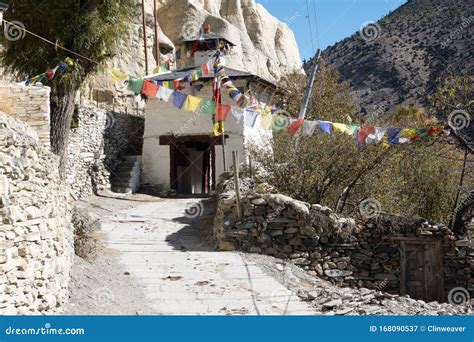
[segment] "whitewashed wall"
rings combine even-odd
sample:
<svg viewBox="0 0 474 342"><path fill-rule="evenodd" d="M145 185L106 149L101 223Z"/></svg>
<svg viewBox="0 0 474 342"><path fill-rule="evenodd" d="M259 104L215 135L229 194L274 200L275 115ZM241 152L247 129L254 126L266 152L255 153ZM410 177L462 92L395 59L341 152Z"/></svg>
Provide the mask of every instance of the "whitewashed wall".
<svg viewBox="0 0 474 342"><path fill-rule="evenodd" d="M160 186L165 190L168 190L170 185L170 157L169 146L159 145L159 137L163 135L173 135L177 136L190 135L212 135L212 117L208 115L189 112L184 110L180 110L174 107L171 102L164 102L156 99L152 99L147 103L145 126L144 141L142 159L142 183ZM226 135L230 136L226 141L226 152L227 166L231 166L232 151L239 151L240 155L243 156L244 150L244 127L243 118L239 123L230 113L225 125ZM212 89L211 85L207 85L199 92L188 87L183 92L206 99L212 99ZM222 152L222 146L216 146L216 177L224 171ZM222 103L233 104L227 94L223 94ZM235 82L237 86L240 86L239 82Z"/></svg>

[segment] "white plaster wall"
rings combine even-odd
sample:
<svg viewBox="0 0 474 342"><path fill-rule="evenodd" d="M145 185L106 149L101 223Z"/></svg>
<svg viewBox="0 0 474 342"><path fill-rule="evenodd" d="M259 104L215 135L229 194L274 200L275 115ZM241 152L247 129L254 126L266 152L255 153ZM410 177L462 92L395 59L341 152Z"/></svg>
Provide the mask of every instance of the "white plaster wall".
<svg viewBox="0 0 474 342"><path fill-rule="evenodd" d="M189 112L184 110L180 110L174 107L171 102L165 102L155 99L150 99L147 104L145 114L146 114L144 140L142 159L142 179L143 183L157 186L161 186L164 190L168 190L170 185L170 159L169 146L159 145L159 137L163 135L173 135L177 136L186 135L212 135L212 117L208 115ZM226 141L226 153L227 167L229 168L232 161L232 151L239 151L242 162L244 151L244 124L243 119L239 122L229 113L225 126L226 133L229 137ZM206 99L212 99L212 89L209 83L199 92L188 86L183 92ZM216 178L224 171L222 151L222 146L216 146ZM222 103L234 104L227 94L223 92ZM239 82L235 82L236 86L240 86Z"/></svg>

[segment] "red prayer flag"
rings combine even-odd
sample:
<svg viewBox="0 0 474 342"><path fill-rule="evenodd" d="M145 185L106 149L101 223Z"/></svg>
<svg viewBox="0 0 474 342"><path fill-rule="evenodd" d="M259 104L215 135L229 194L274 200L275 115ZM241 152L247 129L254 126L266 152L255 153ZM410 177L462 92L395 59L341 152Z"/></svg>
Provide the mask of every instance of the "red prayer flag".
<svg viewBox="0 0 474 342"><path fill-rule="evenodd" d="M357 137L357 142L358 146L362 146L365 145L366 140L369 134L375 133L375 128L372 126L362 126L362 127L359 131Z"/></svg>
<svg viewBox="0 0 474 342"><path fill-rule="evenodd" d="M175 90L179 90L181 86L180 81L181 80L174 80L173 83L173 89Z"/></svg>
<svg viewBox="0 0 474 342"><path fill-rule="evenodd" d="M304 123L304 119L296 119L291 122L289 129L289 131L292 136L296 134L299 129Z"/></svg>
<svg viewBox="0 0 474 342"><path fill-rule="evenodd" d="M209 68L207 64L202 64L201 68L203 76L204 75L210 74L209 73Z"/></svg>
<svg viewBox="0 0 474 342"><path fill-rule="evenodd" d="M153 82L149 81L145 81L143 84L142 90L142 94L143 94L150 98L156 97L157 92L159 88L159 86Z"/></svg>
<svg viewBox="0 0 474 342"><path fill-rule="evenodd" d="M219 121L226 121L228 115L231 109L231 106L227 104L219 104L219 102L216 106L216 120Z"/></svg>

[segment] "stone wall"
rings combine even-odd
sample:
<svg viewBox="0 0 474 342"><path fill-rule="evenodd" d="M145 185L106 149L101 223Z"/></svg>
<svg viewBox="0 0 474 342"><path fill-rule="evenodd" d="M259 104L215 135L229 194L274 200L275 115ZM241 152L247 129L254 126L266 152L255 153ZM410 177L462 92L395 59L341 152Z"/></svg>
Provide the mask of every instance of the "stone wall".
<svg viewBox="0 0 474 342"><path fill-rule="evenodd" d="M266 194L258 194L251 189L244 192L242 200L243 216L240 220L237 215L237 204L233 182L228 174L222 176L218 197L218 207L214 225L214 234L218 248L222 250L239 250L270 255L284 259L289 259L312 274L317 275L340 285L376 289L396 294L400 293L400 238L413 238L438 239L442 241L444 264L444 280L446 295L452 287L461 287L472 290L473 280L472 268L474 261L474 250L468 240L456 240L451 231L442 225L432 225L422 218L407 218L383 214L363 222L359 222L336 215L330 208L315 204L303 203L282 195Z"/></svg>
<svg viewBox="0 0 474 342"><path fill-rule="evenodd" d="M143 136L143 119L135 116L105 110L90 106L77 106L71 130L68 148L67 175L67 181L74 197L79 198L91 195L98 190L110 188L110 176L125 155L141 155L141 143Z"/></svg>
<svg viewBox="0 0 474 342"><path fill-rule="evenodd" d="M67 190L60 180L58 171L58 159L39 142L37 133L24 123L0 112L0 314L32 314L40 312L56 312L67 298L68 292L69 275L73 254L73 231L70 223Z"/></svg>
<svg viewBox="0 0 474 342"><path fill-rule="evenodd" d="M50 144L50 88L33 86L29 87L12 83L0 83L0 110L27 123L37 131L40 142L47 146L51 145Z"/></svg>

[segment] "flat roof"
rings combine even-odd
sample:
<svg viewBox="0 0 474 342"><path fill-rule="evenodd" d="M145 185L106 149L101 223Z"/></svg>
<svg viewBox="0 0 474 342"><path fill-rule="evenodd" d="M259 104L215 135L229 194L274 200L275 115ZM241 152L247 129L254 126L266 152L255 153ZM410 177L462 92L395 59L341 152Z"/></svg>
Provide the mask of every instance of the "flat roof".
<svg viewBox="0 0 474 342"><path fill-rule="evenodd" d="M179 43L183 43L199 41L214 40L221 40L225 41L231 45L233 46L237 46L235 44L226 38L213 33L203 33L191 39L185 39L180 41Z"/></svg>
<svg viewBox="0 0 474 342"><path fill-rule="evenodd" d="M191 71L196 70L200 68L200 66L194 66L192 67L184 68L170 71L170 72L163 73L151 75L146 76L145 79L157 81L169 81L178 79L183 78L188 75ZM255 78L270 85L276 86L271 82L258 76L248 72L224 66L224 74L231 78ZM212 70L209 74L203 75L202 79L214 79L214 73Z"/></svg>

